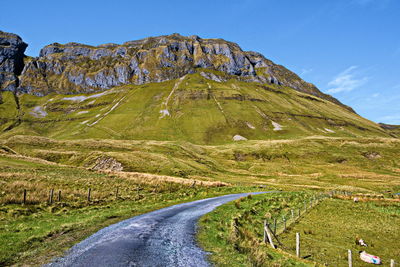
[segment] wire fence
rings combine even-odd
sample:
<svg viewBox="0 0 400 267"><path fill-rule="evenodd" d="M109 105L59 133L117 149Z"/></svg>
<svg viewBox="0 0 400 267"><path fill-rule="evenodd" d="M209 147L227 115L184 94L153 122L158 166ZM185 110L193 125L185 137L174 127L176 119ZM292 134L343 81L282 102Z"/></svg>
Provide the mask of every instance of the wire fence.
<svg viewBox="0 0 400 267"><path fill-rule="evenodd" d="M311 255L307 253L307 247L303 247L301 240L305 239L309 243L318 244L322 251L326 250L326 247L333 249L338 253L338 260L343 263L342 266L346 266L353 267L354 260L353 257L353 250L346 247L337 245L327 241L321 240L304 235L302 235L300 239L300 233L296 233L296 239L290 244L283 244L280 239L279 235L287 232L291 225L301 220L301 219L307 212L311 210L324 200L328 198L339 197L351 197L353 193L344 191L332 191L325 194L314 196L311 200L304 202L303 208L291 209L289 214L286 214L281 217L273 218L270 221L264 220L263 230L264 234L263 242L268 244L274 249L279 248L297 257L305 259L309 258ZM389 263L388 266L393 267L397 266L397 265L394 259L387 259L373 258L374 255L364 254L366 260L376 264Z"/></svg>

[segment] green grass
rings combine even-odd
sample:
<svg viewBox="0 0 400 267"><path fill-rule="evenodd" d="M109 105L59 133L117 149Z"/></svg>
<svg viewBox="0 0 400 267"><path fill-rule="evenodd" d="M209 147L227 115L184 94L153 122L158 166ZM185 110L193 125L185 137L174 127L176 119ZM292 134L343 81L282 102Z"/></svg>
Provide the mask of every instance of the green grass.
<svg viewBox="0 0 400 267"><path fill-rule="evenodd" d="M167 108L171 114L160 120L160 110L165 108L164 103L178 80L140 85L125 85L108 90L104 95L79 102L63 99L72 96L51 94L44 97L37 97L26 94L19 96L20 111L16 110L15 102L8 92L3 93L3 104L0 104L0 110L7 110L0 115L0 124L3 130L7 128L5 119L16 119L17 113L21 115L22 123L12 129L2 133L3 138L19 134L39 135L60 139L84 139L88 138L172 141L173 140L186 141L198 144L222 144L231 143L233 135L240 134L251 140L289 139L316 135L338 137L390 137L390 134L374 123L365 119L330 101L310 96L287 87L273 85L263 86L256 83L241 82L233 79L223 83L205 79L198 73L186 76L170 97ZM39 105L48 113L46 117L38 118L31 114L32 110ZM283 131L273 131L272 121L283 125ZM248 127L248 123L254 126L254 130ZM329 133L326 129L334 131Z"/></svg>
<svg viewBox="0 0 400 267"><path fill-rule="evenodd" d="M400 162L396 159L400 157L400 143L397 139L375 138L337 138L317 137L291 140L252 141L214 146L196 145L188 142L172 141L99 140L90 139L70 141L28 136L14 136L0 142L0 144L9 148L22 155L44 159L53 162L73 166L89 168L93 167L97 159L103 157L112 158L121 163L125 172L144 172L153 174L178 176L186 179L217 180L234 184L264 184L289 189L338 189L350 191L391 192L400 192ZM368 155L376 155L373 159Z"/></svg>
<svg viewBox="0 0 400 267"><path fill-rule="evenodd" d="M363 202L355 203L349 200L329 199L320 204L305 216L299 223L292 226L289 232L285 233L280 236L281 240L292 254L294 253L295 245L295 233L299 232L301 236L301 250L302 256L307 256L310 260L331 266L347 266L347 250L351 249L353 253L353 262L354 266L368 266L359 259L358 251L365 250L369 253L381 257L384 266L388 266L391 258L399 263L400 248L397 243L400 237L400 206L399 202ZM356 238L361 238L368 244L367 248L362 247L355 244Z"/></svg>
<svg viewBox="0 0 400 267"><path fill-rule="evenodd" d="M312 197L312 193L294 193L294 192L254 196L220 206L212 212L204 216L200 221L198 240L205 250L211 252L210 259L216 266L339 266L348 266L347 257L347 250L352 249L354 266L368 266L359 259L358 251L365 250L369 253L381 257L384 265L388 266L391 258L398 262L399 249L398 242L400 230L400 203L392 199L354 203L352 200L334 199L325 199L304 213L303 203ZM278 219L277 232L280 244L274 239L279 248L275 251L268 245L263 244L263 220L267 221L273 230L273 219ZM295 232L301 233L301 259L295 258ZM300 219L292 220L290 209L298 210L303 209ZM368 245L367 249L356 244L356 238L362 238ZM287 231L283 231L282 217L287 218Z"/></svg>
<svg viewBox="0 0 400 267"><path fill-rule="evenodd" d="M267 219L270 223L272 219L284 216L289 217L291 209L301 208L305 200L309 199L313 195L309 193L273 193L271 194L257 195L245 198L220 206L212 212L202 217L199 224L199 229L198 240L205 250L211 252L210 259L216 266L314 266L314 263L296 259L290 255L283 252L272 249L262 242L263 238L263 221Z"/></svg>

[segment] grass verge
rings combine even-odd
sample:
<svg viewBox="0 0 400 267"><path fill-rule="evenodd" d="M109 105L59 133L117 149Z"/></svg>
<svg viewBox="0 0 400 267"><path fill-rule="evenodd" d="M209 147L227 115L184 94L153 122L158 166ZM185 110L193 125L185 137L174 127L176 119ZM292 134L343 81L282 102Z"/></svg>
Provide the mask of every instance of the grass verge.
<svg viewBox="0 0 400 267"><path fill-rule="evenodd" d="M278 217L289 216L291 209L297 209L302 207L303 203L311 198L312 194L303 192L304 193L276 193L257 195L239 199L239 200L222 205L212 212L203 216L199 223L199 230L198 239L203 248L207 251L211 252L210 259L216 266L314 266L314 263L297 259L281 250L274 250L263 243L263 221Z"/></svg>

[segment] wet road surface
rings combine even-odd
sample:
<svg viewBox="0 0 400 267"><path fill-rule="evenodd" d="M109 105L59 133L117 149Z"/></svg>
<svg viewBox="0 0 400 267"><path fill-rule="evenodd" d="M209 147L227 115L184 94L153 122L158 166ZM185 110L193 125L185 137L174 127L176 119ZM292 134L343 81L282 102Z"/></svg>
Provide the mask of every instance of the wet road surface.
<svg viewBox="0 0 400 267"><path fill-rule="evenodd" d="M207 261L207 254L196 243L195 239L197 222L200 217L225 203L247 195L248 193L234 194L185 203L165 208L131 218L102 229L73 247L67 252L65 257L56 259L46 266L164 266L197 266L211 266ZM259 192L251 194L259 194Z"/></svg>

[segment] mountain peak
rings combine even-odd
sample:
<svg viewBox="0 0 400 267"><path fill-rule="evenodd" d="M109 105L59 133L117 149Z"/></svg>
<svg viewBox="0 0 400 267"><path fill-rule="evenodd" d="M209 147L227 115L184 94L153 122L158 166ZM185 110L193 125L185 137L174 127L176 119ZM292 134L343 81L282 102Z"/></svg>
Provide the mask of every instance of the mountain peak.
<svg viewBox="0 0 400 267"><path fill-rule="evenodd" d="M338 100L321 92L312 84L306 82L294 73L282 66L278 65L267 59L260 53L249 51L243 51L238 44L221 39L203 39L196 35L188 36L183 36L177 33L173 34L146 38L132 41L128 41L122 44L105 44L94 46L72 42L64 44L55 43L48 45L41 49L39 57L26 59L19 80L18 92L27 93L42 96L52 92L67 94L83 93L106 90L116 86L127 84L141 84L176 79L190 73L210 71L216 73L203 75L204 77L218 81L224 81L229 79L288 87L292 89L326 99L337 104L342 105Z"/></svg>

